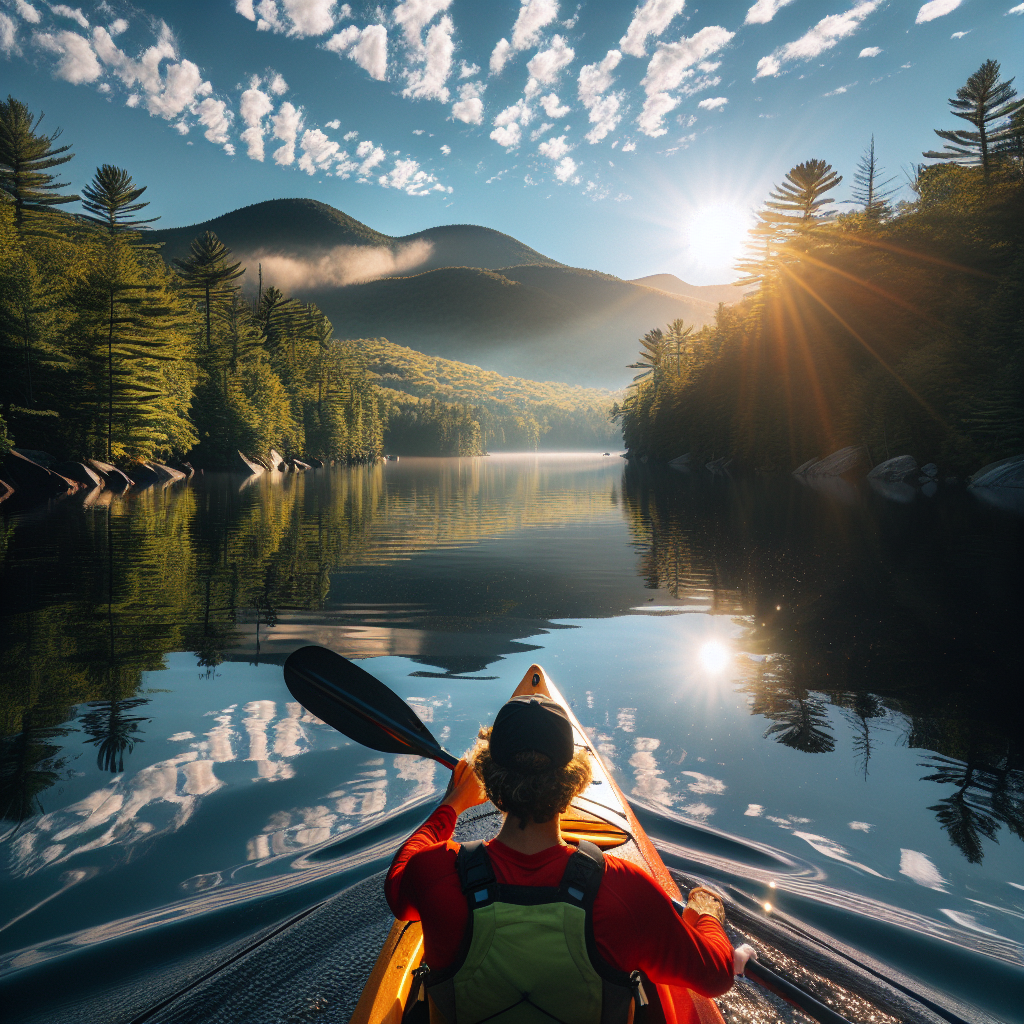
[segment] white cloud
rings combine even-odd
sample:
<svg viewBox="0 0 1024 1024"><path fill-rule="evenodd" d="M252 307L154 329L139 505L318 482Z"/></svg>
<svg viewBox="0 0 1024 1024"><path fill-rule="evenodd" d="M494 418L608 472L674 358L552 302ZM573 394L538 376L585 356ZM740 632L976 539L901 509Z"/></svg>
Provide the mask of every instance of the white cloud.
<svg viewBox="0 0 1024 1024"><path fill-rule="evenodd" d="M268 87L274 95L280 96L287 92L289 87L283 77L280 73L276 73L270 81Z"/></svg>
<svg viewBox="0 0 1024 1024"><path fill-rule="evenodd" d="M421 53L424 48L421 34L424 27L439 13L448 9L452 0L401 0L394 9L393 16L395 23L403 28L407 46L416 53Z"/></svg>
<svg viewBox="0 0 1024 1024"><path fill-rule="evenodd" d="M417 130L413 130L412 134L419 136L425 134L425 130L423 129L415 129Z"/></svg>
<svg viewBox="0 0 1024 1024"><path fill-rule="evenodd" d="M495 128L490 134L490 138L506 149L510 150L517 147L520 143L522 134L519 123L511 123L507 125L501 125Z"/></svg>
<svg viewBox="0 0 1024 1024"><path fill-rule="evenodd" d="M948 884L929 857L923 853L907 849L901 849L900 873L910 878L918 884L942 892L947 891Z"/></svg>
<svg viewBox="0 0 1024 1024"><path fill-rule="evenodd" d="M362 140L356 150L356 155L362 162L359 168L359 175L366 176L386 158L386 151L381 147L375 146L371 140Z"/></svg>
<svg viewBox="0 0 1024 1024"><path fill-rule="evenodd" d="M440 146L440 152L445 156L451 155L451 149L447 144Z"/></svg>
<svg viewBox="0 0 1024 1024"><path fill-rule="evenodd" d="M882 0L867 0L841 14L824 17L802 37L775 50L772 54L761 59L758 63L755 78L780 75L784 63L799 60L807 60L819 55L856 31L868 16L876 10Z"/></svg>
<svg viewBox="0 0 1024 1024"><path fill-rule="evenodd" d="M298 162L298 167L311 175L315 174L318 170L326 170L340 156L340 146L336 141L330 140L320 129L310 129L303 133L300 143L302 154Z"/></svg>
<svg viewBox="0 0 1024 1024"><path fill-rule="evenodd" d="M124 32L128 29L129 25L128 21L122 18L117 18L108 27L108 31L112 37L116 37Z"/></svg>
<svg viewBox="0 0 1024 1024"><path fill-rule="evenodd" d="M556 19L558 12L558 0L521 0L521 7L513 28L511 43L512 49L519 51L529 48L538 42L541 30Z"/></svg>
<svg viewBox="0 0 1024 1024"><path fill-rule="evenodd" d="M412 196L426 196L432 191L445 191L450 193L451 189L438 184L436 177L422 170L418 162L412 159L396 160L394 167L388 174L380 176L378 180L380 185L387 188L393 188L401 190Z"/></svg>
<svg viewBox="0 0 1024 1024"><path fill-rule="evenodd" d="M961 31L955 32L951 35L950 39L957 39L964 38L971 30Z"/></svg>
<svg viewBox="0 0 1024 1024"><path fill-rule="evenodd" d="M371 25L361 30L355 26L349 26L323 44L324 48L340 55L348 56L371 75L375 80L385 81L387 73L387 33L384 25Z"/></svg>
<svg viewBox="0 0 1024 1024"><path fill-rule="evenodd" d="M633 18L625 34L619 41L622 52L635 57L642 57L646 55L646 43L649 36L659 37L675 16L681 12L685 5L685 0L647 0L642 6L635 8Z"/></svg>
<svg viewBox="0 0 1024 1024"><path fill-rule="evenodd" d="M507 63L511 53L511 47L507 39L501 38L495 46L490 57L489 64L489 70L491 75L499 75Z"/></svg>
<svg viewBox="0 0 1024 1024"><path fill-rule="evenodd" d="M337 119L334 119L325 123L325 127L332 130L337 130L340 126L341 122Z"/></svg>
<svg viewBox="0 0 1024 1024"><path fill-rule="evenodd" d="M1008 10L1006 14L1024 14L1024 2Z"/></svg>
<svg viewBox="0 0 1024 1024"><path fill-rule="evenodd" d="M331 30L335 23L334 11L337 0L280 0L283 14L277 0L262 0L254 6L253 0L235 0L235 10L248 20L257 20L257 30L284 34L299 38L322 35Z"/></svg>
<svg viewBox="0 0 1024 1024"><path fill-rule="evenodd" d="M539 102L548 117L556 118L561 118L565 116L570 112L571 108L562 104L557 94L553 92L540 98Z"/></svg>
<svg viewBox="0 0 1024 1024"><path fill-rule="evenodd" d="M406 73L408 85L402 92L403 97L415 99L435 99L441 102L447 102L449 98L449 90L445 84L451 72L454 43L452 36L454 32L454 26L451 18L445 15L440 22L429 30L425 47L423 47L423 67ZM414 0L406 0L407 4Z"/></svg>
<svg viewBox="0 0 1024 1024"><path fill-rule="evenodd" d="M621 61L620 50L609 50L601 62L584 66L580 72L578 80L578 97L588 111L590 122L593 126L586 136L589 143L594 144L605 138L618 124L621 118L620 111L622 96L616 93L604 95L615 81L611 73Z"/></svg>
<svg viewBox="0 0 1024 1024"><path fill-rule="evenodd" d="M459 100L452 105L452 116L456 119L468 124L482 124L484 107L481 97L486 85L479 82L466 83L459 87Z"/></svg>
<svg viewBox="0 0 1024 1024"><path fill-rule="evenodd" d="M770 22L781 8L793 2L793 0L758 0L748 9L744 24L765 24Z"/></svg>
<svg viewBox="0 0 1024 1024"><path fill-rule="evenodd" d="M224 146L229 145L229 130L233 117L233 113L227 109L226 101L213 99L208 97L199 104L198 110L199 120L207 129L204 134L207 140L213 143ZM235 152L232 146L231 155Z"/></svg>
<svg viewBox="0 0 1024 1024"><path fill-rule="evenodd" d="M61 4L50 6L51 11L56 15L76 21L80 26L85 29L89 28L89 21L79 8L71 8L69 5Z"/></svg>
<svg viewBox="0 0 1024 1024"><path fill-rule="evenodd" d="M621 152L634 152L636 149L636 144L633 140L624 144L621 148Z"/></svg>
<svg viewBox="0 0 1024 1024"><path fill-rule="evenodd" d="M555 169L555 176L557 180L563 183L567 182L575 173L577 169L577 165L571 157L565 156Z"/></svg>
<svg viewBox="0 0 1024 1024"><path fill-rule="evenodd" d="M103 70L88 40L74 32L63 31L56 33L36 33L32 41L39 47L60 56L54 73L58 77L72 84L82 84L92 82L103 75Z"/></svg>
<svg viewBox="0 0 1024 1024"><path fill-rule="evenodd" d="M835 89L824 94L823 95L825 98L844 94L848 92L849 86L840 86Z"/></svg>
<svg viewBox="0 0 1024 1024"><path fill-rule="evenodd" d="M17 44L17 26L13 19L0 11L0 51L9 55L14 54L19 54L21 51Z"/></svg>
<svg viewBox="0 0 1024 1024"><path fill-rule="evenodd" d="M530 137L531 141L537 141L542 136L548 133L552 129L554 128L554 124L550 122L544 122L531 132Z"/></svg>
<svg viewBox="0 0 1024 1024"><path fill-rule="evenodd" d="M31 4L23 0L16 0L15 7L17 14L26 22L32 24L38 24L41 18L39 11Z"/></svg>
<svg viewBox="0 0 1024 1024"><path fill-rule="evenodd" d="M538 146L538 152L542 155L554 161L558 161L568 153L572 147L566 143L566 136L549 139Z"/></svg>
<svg viewBox="0 0 1024 1024"><path fill-rule="evenodd" d="M548 49L539 51L527 64L527 69L532 77L541 83L548 85L555 84L562 69L572 62L575 56L574 50L568 45L562 36L556 34L552 38Z"/></svg>
<svg viewBox="0 0 1024 1024"><path fill-rule="evenodd" d="M727 105L728 101L727 97L717 97L701 100L698 104L698 108L709 110L719 109Z"/></svg>
<svg viewBox="0 0 1024 1024"><path fill-rule="evenodd" d="M725 792L727 787L723 781L699 772L691 771L686 771L681 774L694 778L695 782L688 784L688 789L698 795L719 795Z"/></svg>
<svg viewBox="0 0 1024 1024"><path fill-rule="evenodd" d="M869 823L858 821L853 821L848 823L849 828L859 831L870 832L873 826Z"/></svg>
<svg viewBox="0 0 1024 1024"><path fill-rule="evenodd" d="M264 158L263 129L262 119L272 111L273 103L268 95L258 88L259 80L254 78L249 89L243 92L240 99L240 115L247 128L240 134L241 141L247 145L247 155L252 159L262 162Z"/></svg>
<svg viewBox="0 0 1024 1024"><path fill-rule="evenodd" d="M470 65L464 60L460 62L460 67L459 78L470 78L480 73L480 66L474 63Z"/></svg>
<svg viewBox="0 0 1024 1024"><path fill-rule="evenodd" d="M763 805L753 803L749 803L744 813L744 816L749 816L758 817L762 815L764 809Z"/></svg>
<svg viewBox="0 0 1024 1024"><path fill-rule="evenodd" d="M277 114L272 118L273 126L273 137L282 141L283 145L274 152L274 161L281 166L291 165L295 159L295 143L302 125L302 114L292 103L285 101L281 106Z"/></svg>
<svg viewBox="0 0 1024 1024"><path fill-rule="evenodd" d="M948 14L957 9L964 0L928 0L919 10L914 24L926 23Z"/></svg>
<svg viewBox="0 0 1024 1024"><path fill-rule="evenodd" d="M870 58L876 56L883 52L881 47L865 47L860 52L858 56L860 58Z"/></svg>
<svg viewBox="0 0 1024 1024"><path fill-rule="evenodd" d="M353 130L346 133L343 137L344 141L348 142L353 140L358 137L359 133Z"/></svg>
<svg viewBox="0 0 1024 1024"><path fill-rule="evenodd" d="M647 73L642 83L646 93L645 103L637 122L643 132L652 137L658 137L666 133L663 123L664 116L678 105L679 100L671 95L671 91L679 87L683 79L693 74L692 66L723 47L736 35L720 26L707 26L688 39L684 36L676 43L660 43L648 66Z"/></svg>

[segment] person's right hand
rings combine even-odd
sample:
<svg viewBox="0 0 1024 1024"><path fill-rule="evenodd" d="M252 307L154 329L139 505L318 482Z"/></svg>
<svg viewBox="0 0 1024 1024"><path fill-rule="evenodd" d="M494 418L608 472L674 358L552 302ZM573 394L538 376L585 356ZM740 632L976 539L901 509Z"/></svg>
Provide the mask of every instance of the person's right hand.
<svg viewBox="0 0 1024 1024"><path fill-rule="evenodd" d="M458 763L453 771L451 780L442 803L453 808L457 815L469 808L486 802L488 798L484 789L469 762L464 757Z"/></svg>

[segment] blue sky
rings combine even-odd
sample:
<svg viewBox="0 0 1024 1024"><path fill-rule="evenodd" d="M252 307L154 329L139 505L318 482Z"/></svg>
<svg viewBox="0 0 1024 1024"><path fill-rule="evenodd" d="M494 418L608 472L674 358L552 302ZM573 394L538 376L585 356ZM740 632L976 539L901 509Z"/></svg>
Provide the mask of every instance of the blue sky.
<svg viewBox="0 0 1024 1024"><path fill-rule="evenodd" d="M147 191L161 227L193 223L266 198L304 196L322 200L388 234L402 235L443 223L476 223L502 230L560 261L627 277L670 271L696 284L726 281L746 218L793 164L812 157L826 158L846 178L835 198L847 198L857 160L874 132L877 156L890 174L900 175L939 142L931 129L958 126L945 101L988 57L1001 61L1004 79L1020 73L1024 48L1024 5L1008 0L723 0L703 6L681 0L576 3L553 0L386 0L380 6L319 0L150 0L143 6L118 2L50 4L35 0L0 0L0 89L47 113L44 128L62 127L77 156L66 172L77 190L101 162L124 166Z"/></svg>

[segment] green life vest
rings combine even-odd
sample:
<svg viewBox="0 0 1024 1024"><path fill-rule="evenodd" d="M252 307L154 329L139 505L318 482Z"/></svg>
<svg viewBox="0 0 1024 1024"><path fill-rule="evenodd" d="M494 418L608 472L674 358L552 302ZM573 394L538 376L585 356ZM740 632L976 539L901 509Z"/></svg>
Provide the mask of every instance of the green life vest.
<svg viewBox="0 0 1024 1024"><path fill-rule="evenodd" d="M604 856L597 846L583 840L570 858L559 887L498 885L485 846L479 842L462 844L457 860L460 882L471 911L457 960L444 971L419 970L425 984L431 1024L572 1024L628 1024L632 1001L647 1005L638 970L628 974L607 964L600 955L593 936L592 911L604 870Z"/></svg>

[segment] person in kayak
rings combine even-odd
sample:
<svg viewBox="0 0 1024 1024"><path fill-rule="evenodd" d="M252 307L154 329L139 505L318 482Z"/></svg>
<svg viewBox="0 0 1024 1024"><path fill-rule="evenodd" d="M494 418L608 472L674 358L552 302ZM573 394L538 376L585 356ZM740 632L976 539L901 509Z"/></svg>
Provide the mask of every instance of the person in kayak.
<svg viewBox="0 0 1024 1024"><path fill-rule="evenodd" d="M421 920L424 938L423 977L432 1024L473 1024L497 1018L504 1024L627 1024L633 1003L638 1008L654 998L669 1024L688 1024L700 1018L685 988L710 998L725 993L733 984L734 952L724 929L724 907L710 889L691 889L685 914L678 914L667 894L639 867L585 842L574 848L562 840L558 817L592 781L589 752L574 750L572 726L563 708L547 697L515 697L501 708L491 729L482 729L475 749L457 765L442 803L396 854L385 883L386 899L398 920ZM498 836L489 842L460 844L451 841L458 814L489 799L507 815ZM734 963L740 973L747 949L740 947Z"/></svg>

